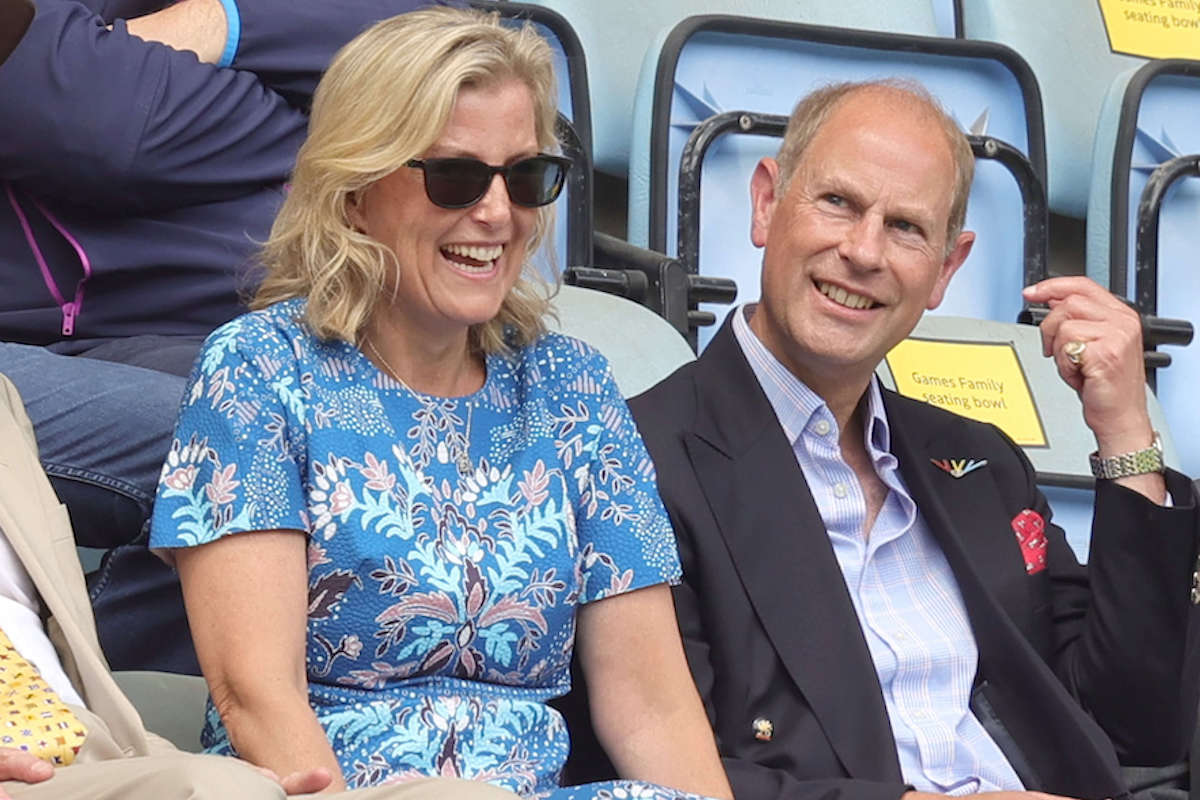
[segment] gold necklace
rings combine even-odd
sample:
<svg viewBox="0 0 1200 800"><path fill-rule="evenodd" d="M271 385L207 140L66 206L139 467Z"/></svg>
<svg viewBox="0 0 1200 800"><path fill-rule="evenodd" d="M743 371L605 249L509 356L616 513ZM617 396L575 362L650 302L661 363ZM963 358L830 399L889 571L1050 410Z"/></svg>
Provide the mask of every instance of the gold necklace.
<svg viewBox="0 0 1200 800"><path fill-rule="evenodd" d="M456 466L461 476L468 477L473 471L473 466L469 452L471 427L474 404L469 402L465 402L468 412L462 448L455 459ZM366 345L387 370L390 375L406 390L420 401L423 395L412 388L391 365L377 348L371 338L363 337Z"/></svg>

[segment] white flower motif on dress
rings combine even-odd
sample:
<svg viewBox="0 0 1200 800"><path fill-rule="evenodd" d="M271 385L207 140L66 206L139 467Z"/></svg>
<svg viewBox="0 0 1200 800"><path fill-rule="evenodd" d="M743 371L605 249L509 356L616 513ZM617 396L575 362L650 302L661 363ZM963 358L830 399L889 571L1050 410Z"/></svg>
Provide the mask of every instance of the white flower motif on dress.
<svg viewBox="0 0 1200 800"><path fill-rule="evenodd" d="M353 493L346 481L346 460L330 454L326 462L317 462L313 465L316 476L309 491L309 511L314 517L312 525L313 533L319 533L325 540L329 540L336 533L339 519L343 522L346 515L355 507L356 503Z"/></svg>
<svg viewBox="0 0 1200 800"><path fill-rule="evenodd" d="M530 800L674 800L688 795L627 780L572 788L557 785L569 746L565 725L546 700L567 691L578 604L678 577L678 560L638 433L601 356L579 342L554 334L505 356L488 356L486 385L472 399L420 397L372 382L361 352L347 342L317 339L306 326L303 301L288 301L248 315L208 340L181 416L178 436L164 465L151 537L156 547L200 544L239 531L285 528L307 530L308 604L305 658L312 707L329 736L348 785L360 787L445 773L493 783ZM201 739L209 752L235 754L219 714L212 708ZM462 454L470 453L470 469L459 470Z"/></svg>

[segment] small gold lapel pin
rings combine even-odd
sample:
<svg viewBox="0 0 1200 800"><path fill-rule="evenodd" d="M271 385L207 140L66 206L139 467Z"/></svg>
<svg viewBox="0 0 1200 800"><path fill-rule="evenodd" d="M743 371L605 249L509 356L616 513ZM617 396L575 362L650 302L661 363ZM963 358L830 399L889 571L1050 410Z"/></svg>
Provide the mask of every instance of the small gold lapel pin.
<svg viewBox="0 0 1200 800"><path fill-rule="evenodd" d="M771 741L773 734L773 723L768 719L759 717L753 720L752 724L755 738L760 741Z"/></svg>
<svg viewBox="0 0 1200 800"><path fill-rule="evenodd" d="M972 459L930 459L932 464L949 474L953 478L958 479L974 471L987 465L987 459L982 459L978 460Z"/></svg>

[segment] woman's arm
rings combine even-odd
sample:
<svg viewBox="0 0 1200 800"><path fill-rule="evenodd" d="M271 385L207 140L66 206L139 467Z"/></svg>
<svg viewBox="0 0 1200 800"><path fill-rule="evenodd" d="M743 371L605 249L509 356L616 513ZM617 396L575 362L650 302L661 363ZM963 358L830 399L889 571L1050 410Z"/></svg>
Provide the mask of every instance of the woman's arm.
<svg viewBox="0 0 1200 800"><path fill-rule="evenodd" d="M307 612L307 571L306 538L299 531L261 531L233 534L207 544L172 551L180 576L189 620L199 662L214 701L239 757L278 774L286 786L288 781L323 770L328 771L330 791L345 789L341 771L331 746L308 702L305 656Z"/></svg>
<svg viewBox="0 0 1200 800"><path fill-rule="evenodd" d="M582 605L578 617L578 650L587 681L594 728L600 742L622 778L641 780L718 798L732 798L732 791L721 766L713 736L685 659L668 586L660 584Z"/></svg>

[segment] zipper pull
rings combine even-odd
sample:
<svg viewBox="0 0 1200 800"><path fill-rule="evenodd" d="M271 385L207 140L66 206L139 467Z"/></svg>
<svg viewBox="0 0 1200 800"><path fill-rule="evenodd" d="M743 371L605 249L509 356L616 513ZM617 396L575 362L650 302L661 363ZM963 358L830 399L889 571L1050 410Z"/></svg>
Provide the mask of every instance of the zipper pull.
<svg viewBox="0 0 1200 800"><path fill-rule="evenodd" d="M61 331L63 336L72 336L74 332L75 320L78 310L75 302L65 303L62 307L62 312L63 318Z"/></svg>

